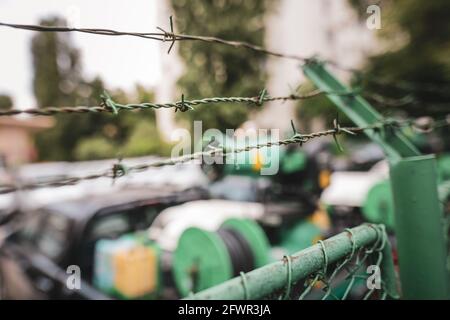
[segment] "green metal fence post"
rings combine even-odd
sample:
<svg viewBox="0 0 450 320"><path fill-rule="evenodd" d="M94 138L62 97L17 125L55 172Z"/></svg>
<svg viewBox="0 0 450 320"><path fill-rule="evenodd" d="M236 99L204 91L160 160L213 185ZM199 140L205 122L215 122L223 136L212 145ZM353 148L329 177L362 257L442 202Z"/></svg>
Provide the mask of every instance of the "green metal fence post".
<svg viewBox="0 0 450 320"><path fill-rule="evenodd" d="M400 276L404 298L409 299L449 299L449 281L446 266L446 246L443 227L444 217L439 203L437 183L436 163L434 155L406 158L391 166L391 180L395 210L396 233L398 245L399 264L401 272Z"/></svg>
<svg viewBox="0 0 450 320"><path fill-rule="evenodd" d="M287 284L287 268L286 261L282 260L267 265L249 272L242 276L229 280L211 288L202 291L188 297L186 299L190 300L194 299L199 300L231 300L260 299L284 288ZM332 264L344 258L350 254L354 245L356 250L374 244L385 235L380 234L385 231L378 225L365 224L351 229L352 236L347 232L341 233L322 242L327 253L327 263ZM307 277L313 273L322 269L326 261L324 255L324 250L319 243L294 254L290 256L292 273L290 278L292 283L296 282ZM387 242L383 251L383 261L380 267L388 296L393 299L398 297L396 286L395 275L390 253L390 248Z"/></svg>
<svg viewBox="0 0 450 320"><path fill-rule="evenodd" d="M419 152L399 130L383 130L382 135L373 130L365 130L366 135L383 148L390 162L391 168L391 183L395 209L396 232L398 243L401 282L403 297L409 299L449 299L449 277L446 271L446 241L443 229L443 213L440 207L437 192L437 179L434 156L421 157ZM311 60L303 66L304 74L320 89L328 93L329 99L357 125L363 127L372 125L384 120L381 114L376 111L363 97L357 94L341 94L350 92L347 87L326 70L322 63Z"/></svg>

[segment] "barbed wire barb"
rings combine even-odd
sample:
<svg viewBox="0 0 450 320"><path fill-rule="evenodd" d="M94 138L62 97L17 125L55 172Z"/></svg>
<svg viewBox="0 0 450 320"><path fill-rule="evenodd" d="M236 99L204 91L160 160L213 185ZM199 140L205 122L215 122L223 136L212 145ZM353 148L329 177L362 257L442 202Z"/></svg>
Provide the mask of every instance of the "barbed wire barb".
<svg viewBox="0 0 450 320"><path fill-rule="evenodd" d="M111 168L104 171L83 176L70 176L54 179L50 178L46 181L31 183L22 183L21 190L26 190L49 187L57 187L76 184L82 181L93 180L101 178L112 178L114 180L130 173L136 173L145 171L151 168L173 165L184 163L204 157L222 156L224 157L256 149L260 149L265 147L282 146L293 144L303 144L313 139L355 131L363 128L347 128L344 131L342 127L337 133L335 129L332 129L305 134L300 134L296 132L289 138L283 140L273 141L233 149L229 149L225 146L220 146L212 148L208 148L208 150L172 158L164 159L148 163L145 163L132 166L127 166L120 160L116 163ZM18 190L15 185L0 185L0 194L14 192Z"/></svg>
<svg viewBox="0 0 450 320"><path fill-rule="evenodd" d="M172 41L167 53L170 53L176 41L199 41L220 44L230 46L236 48L245 48L259 53L276 57L295 60L304 63L308 63L312 61L319 61L316 57L306 57L272 50L243 41L228 40L212 36L204 36L185 34L181 33L177 35L174 31L173 22L173 18L171 15L169 19L171 32L169 32L160 27L156 28L161 32L130 32L107 29L91 28L73 28L61 26L47 26L27 24L16 24L0 22L0 26L38 32L75 32L99 35L108 36L130 36L148 39L161 42ZM423 90L433 92L446 92L446 88L442 88L442 86L417 83L409 83L405 81L395 82L380 78L376 78L370 77L370 82L381 85L386 85L399 89L417 91ZM338 69L343 71L350 72L357 77L361 76L361 72L357 69L345 66L335 61L328 59L320 59L320 61Z"/></svg>
<svg viewBox="0 0 450 320"><path fill-rule="evenodd" d="M64 113L71 114L75 113L79 114L109 112L117 115L121 111L128 111L154 109L171 108L184 112L194 110L193 106L223 103L235 103L237 104L244 103L252 105L261 106L266 102L275 102L296 101L310 99L323 95L330 95L349 96L357 94L353 91L337 92L329 92L316 89L303 94L298 94L292 93L286 96L275 96L273 97L268 94L266 89L262 89L257 96L251 97L237 96L225 97L209 97L192 100L184 100L184 93L180 102L156 103L151 102L122 104L115 102L109 93L105 91L100 96L100 106L65 106L55 107L57 106L25 109L18 109L0 110L0 116L13 116L21 114L26 114L36 116L52 116L56 114Z"/></svg>

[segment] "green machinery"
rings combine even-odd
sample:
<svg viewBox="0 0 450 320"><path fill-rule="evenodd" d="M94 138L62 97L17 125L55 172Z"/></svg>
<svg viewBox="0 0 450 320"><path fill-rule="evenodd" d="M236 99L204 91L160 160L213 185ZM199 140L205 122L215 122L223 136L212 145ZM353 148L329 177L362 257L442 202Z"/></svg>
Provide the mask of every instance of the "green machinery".
<svg viewBox="0 0 450 320"><path fill-rule="evenodd" d="M399 130L392 126L362 97L358 94L353 93L326 70L323 64L315 60L311 60L303 66L304 73L319 89L329 93L328 98L358 126L374 128L363 131L367 136L383 148L390 162L390 181L394 206L395 233L397 238L401 285L403 297L407 299L448 299L450 295L450 284L448 271L446 267L447 257L447 247L444 223L443 211L439 201L438 190L438 177L436 159L434 155L422 155Z"/></svg>
<svg viewBox="0 0 450 320"><path fill-rule="evenodd" d="M348 261L346 257L365 248L369 248L373 245L383 243L378 249L366 250L366 253L377 255L382 281L381 291L385 293L385 297L396 299L398 298L397 286L389 241L382 241L385 234L382 226L365 224L336 235L322 242L267 265L244 274L188 297L188 299L205 300L209 299L214 300L246 300L270 298L274 299L289 298L293 290L292 283L299 282L302 293L294 298L304 299L313 291L314 281L308 281L303 285L302 279L307 278L311 279L316 277L318 272L323 272L324 264L330 267L339 265L343 267L342 260ZM328 286L321 298L328 298L333 299L334 295L329 293L335 288ZM348 296L357 275L351 281L350 286L346 286L344 296ZM337 289L341 291L342 287Z"/></svg>
<svg viewBox="0 0 450 320"><path fill-rule="evenodd" d="M218 179L228 176L244 176L251 180L256 180L263 177L271 181L271 185L268 196L262 197L261 201L266 205L271 205L288 207L294 203L301 203L301 205L291 209L291 214L272 212L280 222L274 230L268 232L271 245L278 247L286 253L293 253L312 245L323 236L322 224L313 222L311 217L317 210L317 197L321 190L325 187L328 180L324 175L329 175L329 170L323 170L313 155L308 155L304 149L297 146L272 146L270 147L231 155L222 159L222 165L205 165L203 168L207 175L212 176ZM234 136L220 135L213 138L206 136L204 142L213 140L216 144L230 148L241 148L249 145L264 144L270 140L270 136L247 136L245 141ZM277 169L275 174L264 175L262 170L272 168ZM257 184L250 184L252 188L257 188ZM240 185L235 188L246 188ZM272 191L277 188L277 192Z"/></svg>
<svg viewBox="0 0 450 320"><path fill-rule="evenodd" d="M228 280L242 272L246 272L265 265L269 262L269 244L265 234L256 222L245 219L237 219L233 218L225 221L217 231L207 231L196 227L192 227L184 231L179 240L178 245L174 253L172 267L175 283L180 295L184 297L191 293L197 292Z"/></svg>
<svg viewBox="0 0 450 320"><path fill-rule="evenodd" d="M227 175L235 175L255 177L259 177L264 174L264 170L268 170L272 167L284 173L289 174L306 169L307 161L307 156L304 151L298 148L293 152L277 145L256 150L227 155L220 159L221 163L208 164L203 167L208 176L212 169L214 172L210 175L214 177L213 181ZM264 144L271 140L270 136L266 135L253 136L249 135L241 138L234 136L224 135L214 136L206 134L203 142L205 146L212 141L217 145L223 146L226 149L235 149L244 147L249 145ZM274 173L268 172L267 176L272 176Z"/></svg>
<svg viewBox="0 0 450 320"><path fill-rule="evenodd" d="M405 135L380 114L361 96L351 92L325 69L322 63L312 59L303 65L304 74L321 90L327 93L330 100L358 126L363 128L366 135L382 147L389 160L390 168L390 184L385 182L374 188L369 198L376 199L368 201L365 205L373 219L380 219L380 213L378 206L382 203L383 211L388 213L382 219L395 230L400 271L401 296L406 299L448 299L450 295L449 273L447 267L448 252L447 245L448 219L446 224L440 198L450 193L448 184L441 183L438 189L439 177L435 155L422 155ZM276 262L248 273L245 277L238 277L199 293L195 298L200 299L230 298L239 299L257 298L266 296L275 290L283 288L286 283L286 274L292 280L304 278L312 270L318 270L324 262L324 256L328 257L328 262L333 261L332 250L339 247L334 239L329 247L323 242L300 252L301 258L295 254L291 261L291 268L286 271L285 261ZM392 259L387 259L390 263L381 266L381 271L393 275ZM391 288L395 287L396 280L392 276L386 278ZM390 256L390 249L385 246L383 255ZM348 242L350 238L346 235L341 238ZM367 231L367 225L357 229ZM389 185L391 190L392 202L389 198ZM312 259L313 253L317 253L317 259ZM319 263L313 266L310 262ZM356 235L356 227L352 234ZM395 293L388 296L396 297ZM440 172L447 172L441 168ZM311 270L306 271L311 265Z"/></svg>
<svg viewBox="0 0 450 320"><path fill-rule="evenodd" d="M389 180L383 180L374 185L370 190L364 203L361 209L362 213L366 220L372 223L382 223L389 229L393 231L395 229L394 208L394 202L393 202L391 186ZM438 187L440 203L445 206L450 200L450 195L447 187L450 181L450 155L442 155L437 159L437 163L439 180L439 189Z"/></svg>

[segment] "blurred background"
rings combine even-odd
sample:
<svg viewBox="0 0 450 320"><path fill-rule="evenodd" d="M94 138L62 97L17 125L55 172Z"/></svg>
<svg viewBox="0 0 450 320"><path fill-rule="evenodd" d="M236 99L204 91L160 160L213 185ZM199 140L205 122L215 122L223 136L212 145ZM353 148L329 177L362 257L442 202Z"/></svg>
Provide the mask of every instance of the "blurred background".
<svg viewBox="0 0 450 320"><path fill-rule="evenodd" d="M368 30L367 25L366 1L247 1L217 1L188 4L182 1L137 1L132 7L113 1L78 1L64 5L57 1L46 0L38 4L19 1L1 1L1 20L8 22L53 25L73 25L135 31L143 30L152 31L157 26L168 27L170 15L174 14L176 30L183 33L214 36L245 41L304 56L316 55L362 71L365 76L363 80L356 79L350 72L338 71L339 75L349 81L358 81L370 92L381 94L388 99L410 97L412 102L402 106L389 107L379 101L372 101L384 113L403 112L410 115L444 115L448 110L449 54L448 6L444 0L426 4L413 1L381 1L382 26L381 30ZM253 52L195 42L176 44L170 55L166 54L168 44L127 37L110 38L83 34L34 33L3 28L0 33L4 46L0 63L4 79L0 84L0 108L23 108L53 106L98 105L104 88L120 103L149 101L166 102L178 100L182 93L189 99L211 96L254 96L265 87L271 95L287 95L302 83L302 89L309 90L297 62L268 57ZM38 161L102 159L119 156L138 156L152 154L167 154L171 131L176 127L191 127L193 118L202 120L204 128L236 128L251 119L257 127L288 129L291 118L298 120L303 130L323 128L335 115L326 97L299 103L285 102L282 114L278 113L279 105L274 103L261 111L232 105L225 107L199 107L197 113L185 113L175 116L172 111L149 112L138 114L125 113L119 117L90 114L84 116L82 127L77 117L57 116L52 119L31 120L24 117L2 120L2 134L12 134L20 140L13 144L6 138L0 145L0 150L9 165ZM367 78L380 79L388 83L406 83L404 90L370 82Z"/></svg>
<svg viewBox="0 0 450 320"><path fill-rule="evenodd" d="M419 119L416 125L424 130L405 130L421 151L437 153L441 158L439 175L445 180L450 177L450 23L450 2L446 0L422 1L417 0L379 1L359 0L223 0L201 1L169 0L136 0L131 3L117 0L40 1L0 0L0 22L108 29L137 32L156 32L156 27L169 28L169 16L173 16L175 32L249 42L277 51L339 62L340 68L330 65L330 70L348 85L360 91L383 116ZM286 148L281 159L281 172L274 177L262 179L255 168L224 168L189 165L158 169L122 178L113 184L106 178L77 185L0 195L0 219L8 224L18 216L28 222L26 213L42 210L46 212L64 212L64 216L85 215L86 222L107 206L128 204L127 208L113 209L124 212L133 207L158 212L189 201L225 200L231 203L197 203L199 212L227 208L221 216L209 224L200 217L163 229L177 213L169 213L155 225L150 237L170 253L174 250L182 230L194 224L214 230L225 219L235 215L259 221L268 236L274 258L286 251L295 252L325 236L364 221L385 223L393 229L392 203L386 182L388 171L382 150L362 136L341 138L342 152L327 138L300 151ZM169 43L130 37L110 37L77 33L41 33L0 27L0 109L70 106L97 106L105 90L119 103L167 102L178 101L183 93L186 100L220 96L256 97L264 87L273 97L310 92L315 88L303 75L298 61L267 56L254 51L195 41L179 41L168 55ZM41 117L24 115L0 118L0 181L43 181L51 177L96 172L124 158L130 164L168 157L175 143L171 133L178 128L193 130L193 120L202 120L203 130L245 128L280 129L282 133L292 134L290 120L294 121L301 133L331 128L338 110L324 95L307 100L265 103L263 107L226 104L199 106L192 112L174 113L172 108L115 114L106 113ZM92 269L93 247L97 241L149 228L155 216L148 221L104 236L99 230L91 240L86 266ZM55 238L42 240L43 252L61 267L78 258L56 259L61 253L53 244L62 241L59 233ZM366 11L372 3L381 9L381 29L370 29L367 22L371 15ZM40 291L56 298L68 293L35 279ZM11 297L27 297L33 291L19 280L8 287L28 289L7 292ZM162 295L169 298L187 294L186 288L171 278L163 287L178 288L178 293ZM381 197L372 201L368 196L374 186L383 189ZM173 260L161 258L167 274ZM353 125L344 115L340 115L341 125ZM64 230L64 225L53 222L51 229ZM90 269L86 281L91 282L94 272ZM151 199L159 204L157 209L148 203ZM438 120L445 125L432 127ZM26 236L33 239L33 230Z"/></svg>

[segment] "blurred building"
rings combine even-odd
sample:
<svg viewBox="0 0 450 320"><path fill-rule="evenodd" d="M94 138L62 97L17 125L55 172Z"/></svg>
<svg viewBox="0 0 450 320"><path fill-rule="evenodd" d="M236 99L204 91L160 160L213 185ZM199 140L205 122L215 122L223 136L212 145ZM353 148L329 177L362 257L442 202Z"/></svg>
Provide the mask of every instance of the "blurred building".
<svg viewBox="0 0 450 320"><path fill-rule="evenodd" d="M161 70L161 79L157 83L155 87L155 97L157 102L165 102L179 100L182 95L178 95L176 84L179 77L181 77L183 73L183 63L178 53L178 46L174 47L170 55L167 52L169 46L166 42L159 43L160 48L161 62L160 66ZM171 141L170 133L173 132L177 125L175 121L175 113L170 109L161 108L155 113L156 115L157 127L161 137L167 141ZM160 27L167 28L169 23L169 17L173 15L173 11L170 0L156 2L157 12L157 22Z"/></svg>
<svg viewBox="0 0 450 320"><path fill-rule="evenodd" d="M375 51L376 46L375 31L367 28L365 22L359 19L356 13L347 0L277 0L277 6L267 15L265 46L269 49L309 57L316 55L320 58L336 61L345 66L357 68L363 64L367 56ZM267 56L268 80L267 88L270 95L287 95L291 93L289 88L295 88L305 80L298 61ZM161 57L162 78L156 87L156 99L161 102L177 100L180 96L176 90L176 81L183 73L183 64L177 53L177 45L169 56L167 52L168 44L161 43ZM296 103L287 101L280 106L280 102L266 103L264 109L252 119L259 128L277 128L283 130L290 129L290 120L295 118L295 107ZM157 115L157 124L161 135L165 136L177 126L172 111L160 109ZM169 0L158 2L157 16L159 25L167 28L168 22L168 17L173 14ZM351 74L338 70L333 70L341 79L348 79ZM320 129L325 125L319 121L311 126ZM238 34L235 39L240 39Z"/></svg>
<svg viewBox="0 0 450 320"><path fill-rule="evenodd" d="M4 118L0 118L0 156L3 162L9 165L14 165L26 163L36 160L37 156L37 152L35 147L33 135L38 131L49 128L53 126L53 119L46 117L36 117L24 119L13 117Z"/></svg>
<svg viewBox="0 0 450 320"><path fill-rule="evenodd" d="M279 6L267 17L267 24L265 46L280 52L290 53L306 57L317 56L323 59L336 61L345 66L356 68L362 65L369 54L374 52L376 47L375 30L369 30L366 26L365 21L358 19L357 13L351 7L348 0L278 0ZM269 94L276 95L288 95L290 87L294 89L305 80L298 61L270 57L267 64L269 78L267 86ZM260 127L286 129L290 128L290 120L295 118L295 102L287 102L282 105L278 103L267 103L262 112L257 115L255 120ZM336 69L332 71L342 79L349 79L350 74ZM319 128L324 125L319 122L314 125Z"/></svg>

